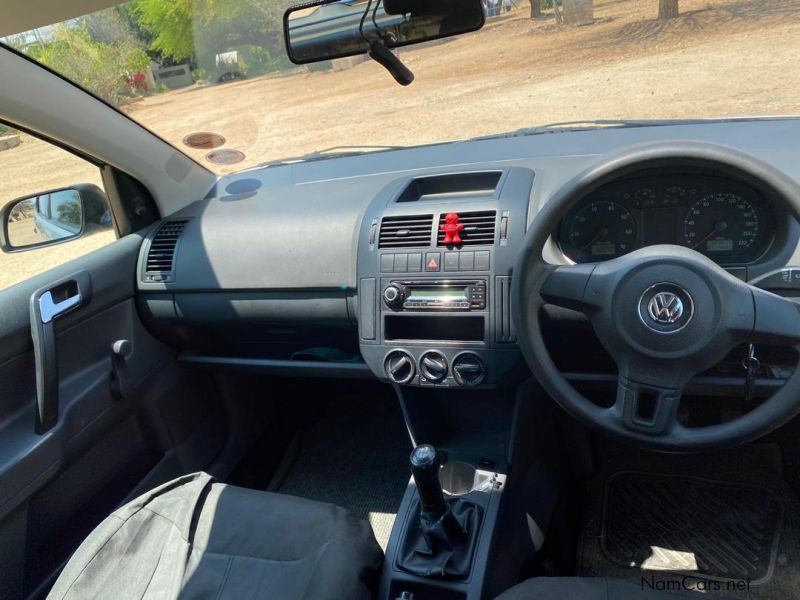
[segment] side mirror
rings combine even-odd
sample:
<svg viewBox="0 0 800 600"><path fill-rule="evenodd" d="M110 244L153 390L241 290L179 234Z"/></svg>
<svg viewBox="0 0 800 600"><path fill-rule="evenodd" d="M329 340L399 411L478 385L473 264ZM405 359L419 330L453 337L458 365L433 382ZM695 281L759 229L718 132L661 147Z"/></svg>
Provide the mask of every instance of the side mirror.
<svg viewBox="0 0 800 600"><path fill-rule="evenodd" d="M48 246L64 242L112 227L113 223L108 201L103 191L97 186L90 184L79 184L72 187L53 190L16 199L3 206L0 216L2 220L2 232L0 246L4 252L19 252Z"/></svg>
<svg viewBox="0 0 800 600"><path fill-rule="evenodd" d="M314 0L289 8L284 15L284 31L288 57L296 64L304 64L369 53L372 42L378 42L389 49L433 40L478 30L485 24L485 16L481 0L377 0L369 3L352 0Z"/></svg>

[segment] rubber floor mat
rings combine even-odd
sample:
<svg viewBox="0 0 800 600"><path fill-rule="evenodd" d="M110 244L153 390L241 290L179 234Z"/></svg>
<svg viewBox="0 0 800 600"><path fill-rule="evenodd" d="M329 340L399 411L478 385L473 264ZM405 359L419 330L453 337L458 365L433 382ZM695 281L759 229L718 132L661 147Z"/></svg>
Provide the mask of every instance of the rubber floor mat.
<svg viewBox="0 0 800 600"><path fill-rule="evenodd" d="M800 596L800 499L785 479L780 448L775 444L756 444L714 453L675 455L632 450L625 446L607 443L599 449L598 463L600 468L587 482L581 537L576 567L579 576L626 579L642 585L643 589L686 590L699 591L710 599L731 598L735 600L797 600Z"/></svg>
<svg viewBox="0 0 800 600"><path fill-rule="evenodd" d="M689 574L707 579L726 580L750 580L754 585L768 579L774 568L785 509L781 499L769 490L753 486L682 476L624 472L610 476L606 484L601 535L602 548L608 559L622 566L637 566L645 570Z"/></svg>

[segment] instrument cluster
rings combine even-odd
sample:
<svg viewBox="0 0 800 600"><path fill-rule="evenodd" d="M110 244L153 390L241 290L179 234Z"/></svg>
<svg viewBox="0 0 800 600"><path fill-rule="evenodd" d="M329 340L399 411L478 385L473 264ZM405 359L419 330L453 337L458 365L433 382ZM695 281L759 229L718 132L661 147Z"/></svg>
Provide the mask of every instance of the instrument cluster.
<svg viewBox="0 0 800 600"><path fill-rule="evenodd" d="M685 246L699 251L723 266L744 265L757 261L769 249L774 233L774 218L768 202L759 194L743 184L718 177L688 176L666 176L635 179L611 183L589 194L567 216L560 225L557 237L559 247L566 257L575 262L595 262L616 258L641 247L658 244L673 244Z"/></svg>

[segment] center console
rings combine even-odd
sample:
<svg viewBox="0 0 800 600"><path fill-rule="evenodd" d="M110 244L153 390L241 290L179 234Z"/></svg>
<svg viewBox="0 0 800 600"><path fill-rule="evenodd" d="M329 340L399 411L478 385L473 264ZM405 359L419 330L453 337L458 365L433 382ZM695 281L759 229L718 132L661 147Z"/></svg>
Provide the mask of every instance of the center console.
<svg viewBox="0 0 800 600"><path fill-rule="evenodd" d="M368 207L360 230L358 250L359 343L363 358L378 378L402 385L451 388L466 387L491 387L500 384L520 360L510 313L511 273L517 250L523 239L534 172L515 167L491 171L472 171L400 178L387 186Z"/></svg>

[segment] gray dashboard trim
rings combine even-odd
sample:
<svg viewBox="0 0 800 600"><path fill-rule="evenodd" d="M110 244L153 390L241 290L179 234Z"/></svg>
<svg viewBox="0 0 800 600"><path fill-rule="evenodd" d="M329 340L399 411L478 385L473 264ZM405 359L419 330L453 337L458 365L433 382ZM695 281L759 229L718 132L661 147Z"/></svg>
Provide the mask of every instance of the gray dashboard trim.
<svg viewBox="0 0 800 600"><path fill-rule="evenodd" d="M165 285L139 283L139 290L182 290L338 288L353 290L357 287L356 261L359 224L370 203L390 182L420 174L521 167L535 171L537 175L529 200L528 223L532 220L550 196L569 179L608 154L639 143L688 139L725 145L765 161L795 180L800 180L800 154L795 141L800 138L800 119L776 121L751 121L599 130L461 142L280 166L257 168L222 177L215 185L211 195L174 214L170 218L194 217L177 256L175 283ZM785 255L790 256L795 252L791 247Z"/></svg>

